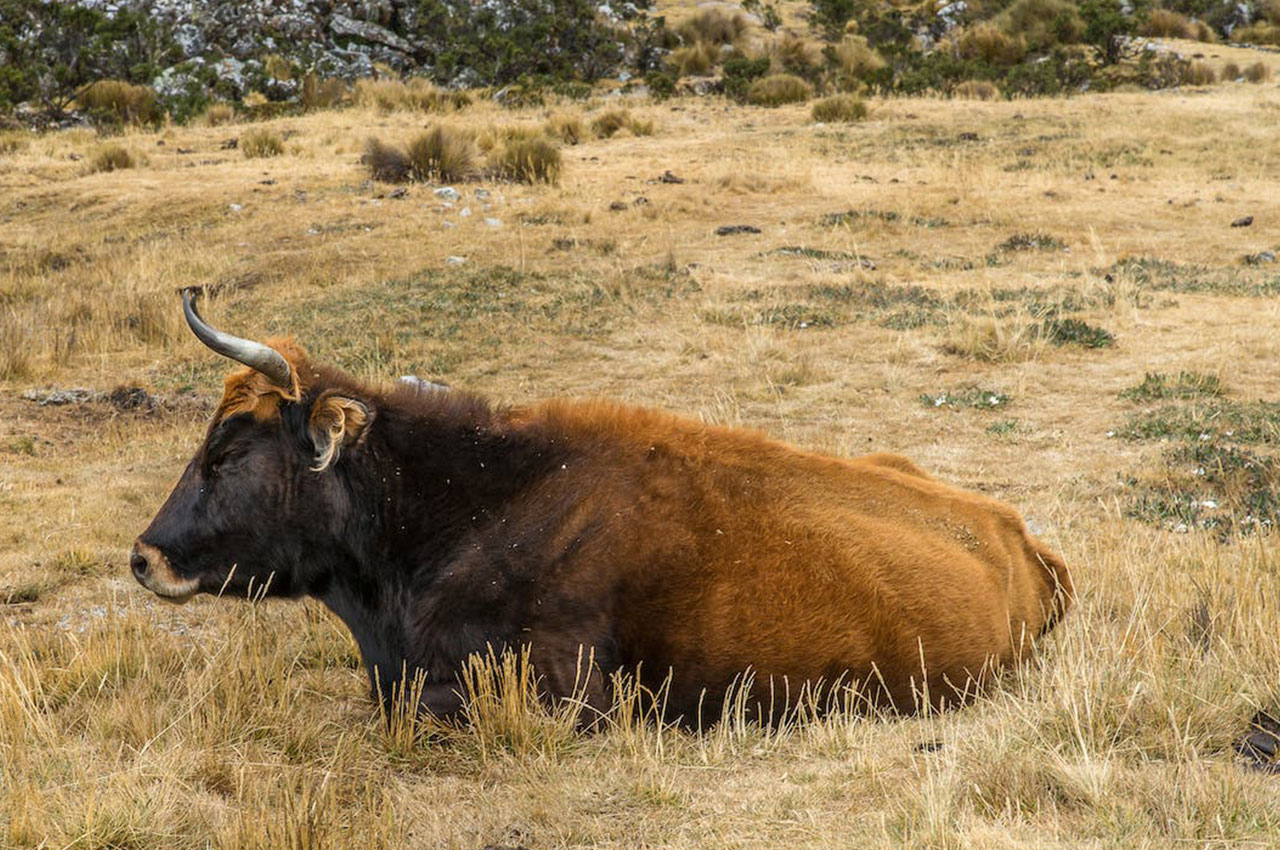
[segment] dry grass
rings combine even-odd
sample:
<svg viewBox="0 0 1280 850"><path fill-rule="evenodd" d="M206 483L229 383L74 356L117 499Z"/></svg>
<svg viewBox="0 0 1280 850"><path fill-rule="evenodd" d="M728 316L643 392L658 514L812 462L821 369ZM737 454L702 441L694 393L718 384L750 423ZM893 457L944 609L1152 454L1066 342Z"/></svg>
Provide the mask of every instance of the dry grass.
<svg viewBox="0 0 1280 850"><path fill-rule="evenodd" d="M994 83L988 80L968 80L957 85L952 92L952 96L959 99L985 101L993 100L1000 97L1000 90Z"/></svg>
<svg viewBox="0 0 1280 850"><path fill-rule="evenodd" d="M237 116L236 108L233 104L222 102L216 102L209 105L198 118L197 123L210 127L215 127L233 123Z"/></svg>
<svg viewBox="0 0 1280 850"><path fill-rule="evenodd" d="M124 124L138 125L155 124L163 118L163 112L154 91L148 87L117 80L101 80L88 86L76 95L76 101L83 108L91 111L104 113Z"/></svg>
<svg viewBox="0 0 1280 850"><path fill-rule="evenodd" d="M813 94L813 86L805 80L792 74L773 74L761 78L753 82L748 89L747 96L748 103L760 106L774 107L808 100Z"/></svg>
<svg viewBox="0 0 1280 850"><path fill-rule="evenodd" d="M466 108L471 102L471 97L464 92L453 92L440 89L423 78L413 78L406 82L384 79L358 79L350 96L358 106L374 109L385 114L399 111L420 112L451 112ZM333 85L329 83L331 93L336 93Z"/></svg>
<svg viewBox="0 0 1280 850"><path fill-rule="evenodd" d="M1265 82L1270 79L1272 74L1270 66L1260 61L1257 61L1245 67L1243 71L1243 75L1244 79L1251 83L1260 83Z"/></svg>
<svg viewBox="0 0 1280 850"><path fill-rule="evenodd" d="M1198 86L1211 85L1217 81L1217 74L1212 66L1204 62L1192 62L1185 70L1182 77L1182 83L1186 85L1193 85Z"/></svg>
<svg viewBox="0 0 1280 850"><path fill-rule="evenodd" d="M814 121L831 123L835 122L850 123L866 119L869 109L864 101L852 95L843 94L833 96L819 100L812 106L811 115Z"/></svg>
<svg viewBox="0 0 1280 850"><path fill-rule="evenodd" d="M255 127L246 131L239 139L239 148L246 159L278 157L284 153L284 143L281 135L271 129Z"/></svg>
<svg viewBox="0 0 1280 850"><path fill-rule="evenodd" d="M477 169L477 151L474 139L469 132L448 125L438 124L430 130L417 136L410 142L406 153L414 178L424 181L437 180L443 182L453 182L465 180L474 175Z"/></svg>
<svg viewBox="0 0 1280 850"><path fill-rule="evenodd" d="M576 145L588 138L585 124L580 115L567 113L557 113L548 118L543 129L548 136L558 139L567 145Z"/></svg>
<svg viewBox="0 0 1280 850"><path fill-rule="evenodd" d="M1280 180L1273 169L1244 167L1272 148L1280 93L1268 86L1221 86L1199 93L1082 94L1058 101L888 99L856 127L813 126L804 107L764 109L686 98L663 107L661 136L584 141L567 152L559 184L470 182L464 206L389 197L356 160L367 135L410 140L426 123L420 110L320 111L262 124L298 153L266 161L219 149L225 131L189 126L125 137L150 157L145 171L83 174L95 137L84 130L29 137L0 167L0 842L4 847L638 847L1273 847L1280 828L1275 778L1243 769L1232 747L1254 710L1279 708L1275 532L1235 538L1130 518L1131 481L1164 481L1166 444L1110 436L1148 406L1185 405L1188 418L1280 399L1273 267L1240 265L1238 257L1261 250L1259 229L1225 227L1237 215L1280 218ZM1081 601L1029 667L1007 673L977 705L934 718L866 719L843 714L763 729L730 706L724 722L700 736L648 722L627 684L598 733L574 732L572 706L536 706L519 659L493 659L494 675L473 676L473 729L441 729L399 711L384 724L345 628L318 604L200 599L183 608L164 607L133 585L125 555L197 446L227 366L190 338L175 307L175 288L195 281L209 288L208 316L253 337L292 332L321 358L374 381L414 373L516 403L549 396L610 396L755 428L826 453L904 452L936 477L1012 502L1073 567ZM140 384L164 402L147 411L99 400L45 407L21 396L80 386L105 394L121 384ZM1222 376L1215 395L1137 400L1120 395L1150 372ZM1116 345L1093 350L1017 336L1055 314L1114 331ZM1012 396L999 410L922 406L920 395L973 384ZM542 136L543 111L505 110L488 150ZM994 251L1014 234L1052 234L1071 250ZM448 120L481 139L499 112L480 103ZM1280 58L1223 44L1219 61L1276 63ZM719 224L755 224L761 234L716 237ZM1187 463L1165 477L1202 480ZM1274 442L1247 447L1273 458ZM670 169L686 183L657 182Z"/></svg>
<svg viewBox="0 0 1280 850"><path fill-rule="evenodd" d="M491 151L488 158L491 170L501 178L526 183L558 183L563 167L562 155L555 144L544 138L513 139Z"/></svg>
<svg viewBox="0 0 1280 850"><path fill-rule="evenodd" d="M86 168L89 173L111 172L118 170L134 168L137 163L137 159L128 148L116 143L107 143L99 146L91 152L86 162Z"/></svg>
<svg viewBox="0 0 1280 850"><path fill-rule="evenodd" d="M638 136L650 136L655 132L655 123L650 119L640 118L627 109L609 109L600 114L591 121L591 131L598 138L610 138L624 130L631 135Z"/></svg>

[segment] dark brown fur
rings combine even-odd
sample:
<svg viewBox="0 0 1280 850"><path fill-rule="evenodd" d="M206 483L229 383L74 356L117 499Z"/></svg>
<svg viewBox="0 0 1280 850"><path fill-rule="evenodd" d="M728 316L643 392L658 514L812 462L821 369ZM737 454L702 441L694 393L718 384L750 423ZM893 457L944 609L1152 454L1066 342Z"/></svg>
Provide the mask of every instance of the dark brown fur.
<svg viewBox="0 0 1280 850"><path fill-rule="evenodd" d="M596 659L584 696L598 708L608 705L607 674L637 668L643 683L657 690L669 676L667 714L691 722L717 717L725 691L746 671L794 694L802 684L822 681L861 685L869 701L907 711L964 700L989 669L1016 662L1065 613L1074 595L1064 562L1028 533L1018 513L1003 503L936 482L904 458L881 453L847 461L800 450L751 431L709 426L677 416L605 402L556 401L501 410L470 394L406 386L378 391L310 362L296 346L274 343L294 364L297 392L275 391L249 371L232 376L206 442L140 543L162 552L177 580L198 579L201 591L247 590L251 579L280 595L317 595L348 623L362 649L371 679L384 685L419 670L426 675L423 708L449 717L459 710L457 671L470 654L526 644L549 697L568 696L576 685L583 648Z"/></svg>

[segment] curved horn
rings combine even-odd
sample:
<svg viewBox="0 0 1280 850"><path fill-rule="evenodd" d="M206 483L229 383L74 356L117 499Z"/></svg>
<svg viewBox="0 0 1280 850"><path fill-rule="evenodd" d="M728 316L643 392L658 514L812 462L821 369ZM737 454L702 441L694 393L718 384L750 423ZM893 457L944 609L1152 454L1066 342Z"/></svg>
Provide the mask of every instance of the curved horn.
<svg viewBox="0 0 1280 850"><path fill-rule="evenodd" d="M182 290L183 308L186 320L194 334L207 346L216 352L239 362L261 373L275 384L287 389L292 389L292 377L290 363L278 352L265 344L229 335L208 325L198 314L194 303L198 290L190 287Z"/></svg>

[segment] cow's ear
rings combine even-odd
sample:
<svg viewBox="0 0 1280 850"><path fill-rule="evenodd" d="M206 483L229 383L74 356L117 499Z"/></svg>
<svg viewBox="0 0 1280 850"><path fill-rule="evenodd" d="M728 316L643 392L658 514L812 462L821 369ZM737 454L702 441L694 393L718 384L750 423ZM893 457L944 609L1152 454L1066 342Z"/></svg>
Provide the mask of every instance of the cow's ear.
<svg viewBox="0 0 1280 850"><path fill-rule="evenodd" d="M313 471L322 472L337 462L343 449L359 441L363 436L372 418L372 411L364 402L334 391L327 391L319 397L313 406L309 418L309 432L315 451Z"/></svg>

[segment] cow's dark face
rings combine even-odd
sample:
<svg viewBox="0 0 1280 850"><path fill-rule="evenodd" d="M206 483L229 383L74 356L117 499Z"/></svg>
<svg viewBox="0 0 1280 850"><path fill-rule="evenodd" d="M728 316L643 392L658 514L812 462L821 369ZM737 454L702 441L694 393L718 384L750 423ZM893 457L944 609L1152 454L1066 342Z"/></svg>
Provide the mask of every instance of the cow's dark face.
<svg viewBox="0 0 1280 850"><path fill-rule="evenodd" d="M362 429L369 409L343 396L323 396L316 404L280 403L277 416L264 420L250 413L232 414L215 423L164 505L134 545L130 566L139 582L163 598L181 603L197 593L212 593L293 596L315 591L328 580L341 551L340 535L352 519L348 480L353 457L342 458L343 469L337 468L341 448L356 436L343 430L342 409L337 409L338 422L325 418L339 403L360 405Z"/></svg>

